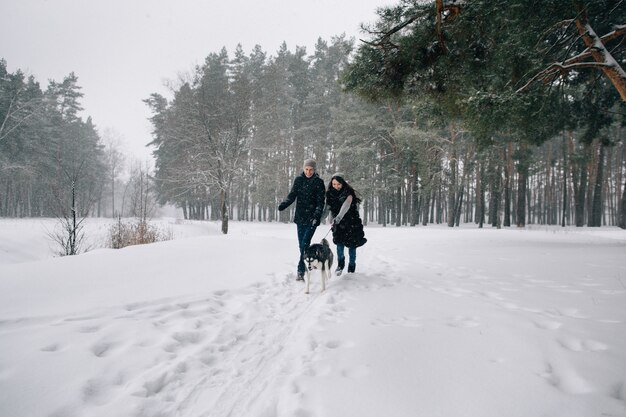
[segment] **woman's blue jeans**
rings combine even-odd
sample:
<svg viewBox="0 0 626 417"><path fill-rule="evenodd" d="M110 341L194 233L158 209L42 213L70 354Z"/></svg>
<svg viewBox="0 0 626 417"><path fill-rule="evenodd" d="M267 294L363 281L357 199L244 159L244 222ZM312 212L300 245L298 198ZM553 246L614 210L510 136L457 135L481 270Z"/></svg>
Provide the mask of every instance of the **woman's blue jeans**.
<svg viewBox="0 0 626 417"><path fill-rule="evenodd" d="M305 265L303 259L304 252L310 244L312 238L316 230L317 226L315 226L304 224L297 224L297 228L298 238L300 253L300 257L297 269L298 273L305 273Z"/></svg>
<svg viewBox="0 0 626 417"><path fill-rule="evenodd" d="M356 247L348 247L349 261L349 265L356 265ZM337 244L336 246L337 250L337 254L338 260L344 259L345 257L344 253L345 247L345 245L341 244Z"/></svg>

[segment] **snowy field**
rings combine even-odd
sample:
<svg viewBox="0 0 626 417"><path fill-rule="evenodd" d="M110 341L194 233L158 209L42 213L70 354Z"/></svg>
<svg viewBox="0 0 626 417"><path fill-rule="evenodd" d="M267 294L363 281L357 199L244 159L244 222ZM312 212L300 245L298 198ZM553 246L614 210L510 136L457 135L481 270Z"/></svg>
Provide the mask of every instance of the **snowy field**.
<svg viewBox="0 0 626 417"><path fill-rule="evenodd" d="M53 227L52 220L0 220L0 417L465 417L583 417L626 416L626 232L616 228L587 229L530 226L526 230L433 226L412 228L366 227L367 244L358 250L357 273L332 278L326 293L320 293L319 277L315 274L310 296L303 293L304 284L295 281L297 248L294 224L231 223L229 235L221 235L218 224L164 220L158 222L173 233L175 240L119 250L95 249L75 257L55 258L45 231ZM91 247L102 246L108 225L104 220L91 220L86 227ZM328 229L321 225L313 241L319 241Z"/></svg>

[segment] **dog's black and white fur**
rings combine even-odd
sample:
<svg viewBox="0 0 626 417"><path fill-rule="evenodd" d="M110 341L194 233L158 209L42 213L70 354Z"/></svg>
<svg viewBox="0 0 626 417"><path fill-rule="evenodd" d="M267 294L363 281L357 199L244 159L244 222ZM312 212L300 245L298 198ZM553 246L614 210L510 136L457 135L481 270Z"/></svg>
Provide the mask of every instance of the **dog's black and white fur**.
<svg viewBox="0 0 626 417"><path fill-rule="evenodd" d="M305 293L308 294L310 287L310 275L312 270L316 269L320 270L322 287L322 293L326 288L326 283L331 274L331 268L333 264L333 254L326 239L323 239L321 244L312 244L306 249L303 257L306 267L306 286Z"/></svg>

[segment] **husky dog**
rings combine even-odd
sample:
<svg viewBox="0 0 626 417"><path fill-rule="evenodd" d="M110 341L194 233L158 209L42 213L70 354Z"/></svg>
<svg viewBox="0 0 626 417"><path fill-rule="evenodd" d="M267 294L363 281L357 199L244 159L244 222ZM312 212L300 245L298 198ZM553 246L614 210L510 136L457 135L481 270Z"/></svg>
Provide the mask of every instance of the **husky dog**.
<svg viewBox="0 0 626 417"><path fill-rule="evenodd" d="M306 288L305 293L308 294L310 287L310 275L312 270L316 269L320 270L322 287L322 293L326 288L326 281L330 278L331 268L333 264L333 254L326 239L323 239L321 244L314 244L309 246L305 251L303 256L306 268Z"/></svg>

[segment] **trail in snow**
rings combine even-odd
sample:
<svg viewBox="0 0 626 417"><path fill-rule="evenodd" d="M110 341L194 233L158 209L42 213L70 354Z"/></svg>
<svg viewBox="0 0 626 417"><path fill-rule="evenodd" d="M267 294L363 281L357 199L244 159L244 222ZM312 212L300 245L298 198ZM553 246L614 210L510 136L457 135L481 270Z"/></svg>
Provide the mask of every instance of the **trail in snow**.
<svg viewBox="0 0 626 417"><path fill-rule="evenodd" d="M275 261L254 279L237 269L238 280L211 270L205 287L202 282L177 290L196 295L146 300L143 294L128 294L126 305L75 310L57 307L57 299L49 308L58 314L29 315L27 308L0 321L0 414L28 417L91 417L114 416L145 417L334 417L338 416L521 417L535 416L566 417L626 417L626 265L621 244L569 235L564 246L559 235L471 231L421 230L417 240L415 230L368 230L378 244L360 249L357 273L331 278L326 292L321 294L318 272L314 275L310 295L305 295L303 285L287 272L294 265ZM242 234L242 238L193 241L169 244L111 255L97 253L81 259L103 267L124 256L146 259L152 251L167 250L175 260L192 245L222 255L240 253L243 241L248 243L244 253L268 257L267 241ZM160 275L136 277L147 291L152 282L162 286L182 286L183 280L164 268ZM95 283L74 278L66 288L70 302ZM293 249L291 228L275 228L287 236L279 254ZM122 267L110 274L118 280L109 293L123 292ZM73 271L79 259L57 263ZM34 285L25 289L36 295L35 300L45 300ZM230 265L239 261L234 257L212 259ZM264 233L275 230L247 223ZM196 270L207 270L199 258ZM284 242L277 238L270 243L280 246ZM108 282L97 280L100 289Z"/></svg>
<svg viewBox="0 0 626 417"><path fill-rule="evenodd" d="M551 333L552 347L570 352L602 353L612 348L600 340L578 338L566 331L572 321L589 320L610 326L621 325L621 321L595 317L575 307L567 308L524 304L523 290L535 294L548 291L576 295L588 290L598 295L622 295L625 291L586 281L557 285L553 280L524 276L513 282L436 264L427 265L436 278L414 279L397 271L388 278L383 275L393 269L385 259L378 259L379 271L332 278L327 293L319 294L319 282L314 281L312 295L303 294L302 284L294 282L294 276L270 277L267 283L259 283L242 290L216 291L208 297L127 305L122 311L111 310L82 316L17 320L0 324L0 334L5 336L14 332L36 333L54 325L57 338L38 347L49 356L47 360L54 363L54 355L62 355L61 361L84 355L94 356L98 364L91 377L78 382L77 401L54 410L46 417L100 416L123 410L124 415L142 417L169 416L201 416L224 417L251 415L263 417L334 415L318 405L324 401L314 393L308 396L308 388L316 378L325 379L335 375L344 380L357 381L372 375L372 364L329 360L342 349L354 350L363 341L331 336L329 330L354 314L346 305L348 300L355 297L373 306L381 292L400 290L418 302L408 311L403 311L401 298L395 307L387 304L372 309L370 314L363 310L351 320L366 319L370 336L377 328L430 330L437 329L484 329L497 325L497 311L522 317L523 338L532 328ZM544 359L544 368L527 371L568 395L583 395L599 390L594 382L580 375L584 372L554 351ZM441 315L419 304L425 293L438 294L455 302L464 299L468 314ZM500 366L511 366L512 354L503 346L481 346L493 355L483 359ZM616 378L611 386L605 388L613 398L623 401L624 379ZM443 385L453 387L451 381L440 373L451 367L443 367L438 373ZM460 367L469 359L465 356L455 359L452 354L448 359ZM60 379L72 379L61 371Z"/></svg>
<svg viewBox="0 0 626 417"><path fill-rule="evenodd" d="M267 283L260 283L239 291L217 291L207 298L182 300L127 305L123 311L96 312L86 316L14 320L0 323L0 334L3 338L16 333L37 333L54 326L56 339L46 341L37 348L47 354L46 361L60 364L85 355L95 357L98 364L91 377L78 382L78 403L69 403L50 413L49 417L99 415L125 410L126 416L242 416L254 409L263 415L288 415L292 412L307 414L297 408L300 392L290 379L290 375L307 372L307 365L320 349L337 347L333 340L322 346L305 336L319 320L341 315L341 295L328 293L305 296L302 285L290 274L286 277L271 277ZM60 366L59 378L66 381L72 378L71 371ZM302 350L302 342L310 344Z"/></svg>

